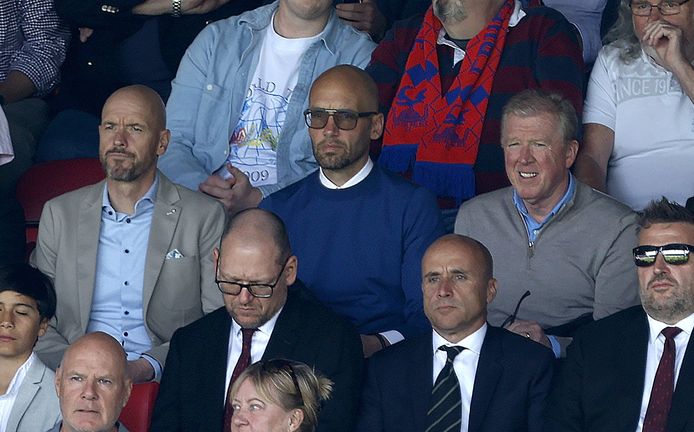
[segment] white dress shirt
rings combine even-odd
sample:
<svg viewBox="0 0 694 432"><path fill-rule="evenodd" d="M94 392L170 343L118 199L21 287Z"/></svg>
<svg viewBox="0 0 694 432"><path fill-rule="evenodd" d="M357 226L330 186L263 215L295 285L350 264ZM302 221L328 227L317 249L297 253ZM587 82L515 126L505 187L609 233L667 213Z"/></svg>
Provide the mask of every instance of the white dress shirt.
<svg viewBox="0 0 694 432"><path fill-rule="evenodd" d="M447 358L447 352L438 349L441 345L450 346L460 346L465 348L462 352L455 357L453 364L454 371L458 379L460 386L462 406L461 407L462 413L461 432L467 432L469 424L470 405L474 387L474 383L481 350L486 335L487 327L486 322L482 327L470 335L458 342L454 344L448 341L441 336L434 330L432 340L433 366L432 383L435 383L437 377L446 364Z"/></svg>
<svg viewBox="0 0 694 432"><path fill-rule="evenodd" d="M654 319L647 315L649 327L649 334L645 374L644 387L640 414L636 432L641 432L649 401L654 380L659 363L664 349L665 337L661 332L665 327L679 327L682 331L674 339L676 347L675 366L675 387L677 381L687 346L694 327L694 314L693 314L673 325L669 325Z"/></svg>
<svg viewBox="0 0 694 432"><path fill-rule="evenodd" d="M282 307L272 318L258 328L253 334L251 342L251 357L250 364L260 361L270 340L273 331L279 315L282 311ZM227 394L230 380L237 362L241 355L242 351L243 339L240 325L232 319L231 331L230 331L228 347L227 366L225 382L225 395Z"/></svg>
<svg viewBox="0 0 694 432"><path fill-rule="evenodd" d="M9 385L7 391L4 395L0 395L0 432L5 432L8 420L14 404L19 393L19 390L27 373L27 372L32 365L36 357L34 353L32 352L28 359L19 367Z"/></svg>

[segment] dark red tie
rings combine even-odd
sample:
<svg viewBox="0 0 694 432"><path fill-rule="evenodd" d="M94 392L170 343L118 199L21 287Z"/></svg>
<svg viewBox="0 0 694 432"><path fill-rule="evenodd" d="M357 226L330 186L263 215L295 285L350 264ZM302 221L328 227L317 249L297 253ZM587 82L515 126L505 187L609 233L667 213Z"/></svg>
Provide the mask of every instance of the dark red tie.
<svg viewBox="0 0 694 432"><path fill-rule="evenodd" d="M225 406L224 417L224 425L223 432L231 432L231 421L233 414L232 402L230 396L232 385L238 377L251 363L251 345L253 334L258 329L252 328L242 328L242 351L233 371L228 387Z"/></svg>
<svg viewBox="0 0 694 432"><path fill-rule="evenodd" d="M674 388L674 371L676 352L676 347L674 339L682 330L677 327L667 327L661 331L665 338L664 349L657 369L643 426L643 432L665 432Z"/></svg>

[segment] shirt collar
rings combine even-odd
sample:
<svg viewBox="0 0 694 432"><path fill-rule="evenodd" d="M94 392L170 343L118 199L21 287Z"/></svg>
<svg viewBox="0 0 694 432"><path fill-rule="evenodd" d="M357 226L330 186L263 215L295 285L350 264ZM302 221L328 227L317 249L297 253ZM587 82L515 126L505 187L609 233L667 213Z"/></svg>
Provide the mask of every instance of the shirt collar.
<svg viewBox="0 0 694 432"><path fill-rule="evenodd" d="M156 195L158 188L159 178L159 174L157 173L152 184L145 194L135 203L134 209L134 213L130 216L134 217L138 214L138 210L143 210L149 207L154 205ZM111 210L115 213L117 213L113 208L110 202L108 194L108 184L106 181L105 183L102 195L102 210ZM139 207L141 203L145 203L149 205L145 206L141 209Z"/></svg>
<svg viewBox="0 0 694 432"><path fill-rule="evenodd" d="M694 313L681 320L673 325L668 324L658 321L647 314L647 317L649 325L649 342L653 344L663 329L667 327L676 327L680 328L683 332L690 336L691 336L692 332L694 329Z"/></svg>
<svg viewBox="0 0 694 432"><path fill-rule="evenodd" d="M545 218L543 221L539 221L539 223L543 224L547 222L558 213L560 209L574 197L576 189L576 183L571 172L569 170L569 180L566 192ZM532 217L528 212L526 207L523 201L514 189L512 194L514 203L519 212L527 219Z"/></svg>
<svg viewBox="0 0 694 432"><path fill-rule="evenodd" d="M463 59L466 51L459 47L452 41L446 38L446 32L444 27L441 27L437 40L437 44L451 47L454 51L454 65ZM515 27L526 14L523 10L520 0L515 0L514 6L514 10L509 20L509 27Z"/></svg>
<svg viewBox="0 0 694 432"><path fill-rule="evenodd" d="M15 373L13 378L10 383L5 394L0 396L14 395L18 394L20 388L22 383L26 377L28 370L32 365L35 360L36 356L34 352L32 352L25 362L19 367Z"/></svg>
<svg viewBox="0 0 694 432"><path fill-rule="evenodd" d="M263 324L258 327L256 331L258 331L264 334L268 337L270 337L274 329L274 327L279 316L284 307L282 307L267 321ZM235 336L240 336L241 331L241 327L232 317L232 331Z"/></svg>
<svg viewBox="0 0 694 432"><path fill-rule="evenodd" d="M433 337L432 338L432 353L435 355L441 345L450 346L459 346L463 347L467 350L471 351L480 356L482 346L487 332L487 325L485 321L482 327L460 341L456 343L449 342L434 330L432 330Z"/></svg>
<svg viewBox="0 0 694 432"><path fill-rule="evenodd" d="M346 182L342 186L338 186L333 183L324 173L322 168L319 168L319 180L323 186L329 189L345 189L354 186L364 180L370 173L374 165L370 158L368 158L366 163L362 169Z"/></svg>

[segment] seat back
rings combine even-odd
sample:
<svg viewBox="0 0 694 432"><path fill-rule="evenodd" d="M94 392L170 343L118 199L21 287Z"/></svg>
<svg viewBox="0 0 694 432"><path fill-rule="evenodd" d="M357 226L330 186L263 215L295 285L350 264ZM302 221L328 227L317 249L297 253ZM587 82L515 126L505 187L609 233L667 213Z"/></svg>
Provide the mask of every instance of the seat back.
<svg viewBox="0 0 694 432"><path fill-rule="evenodd" d="M150 382L146 383L141 383L133 385L130 397L126 405L121 412L119 420L130 432L148 432L151 423L154 405L159 389L159 383L155 382Z"/></svg>
<svg viewBox="0 0 694 432"><path fill-rule="evenodd" d="M36 164L23 174L19 181L17 188L17 198L24 210L26 222L26 232L28 247L36 241L38 230L39 219L45 202L62 194L102 180L105 176L99 160L95 158L76 159L55 161Z"/></svg>

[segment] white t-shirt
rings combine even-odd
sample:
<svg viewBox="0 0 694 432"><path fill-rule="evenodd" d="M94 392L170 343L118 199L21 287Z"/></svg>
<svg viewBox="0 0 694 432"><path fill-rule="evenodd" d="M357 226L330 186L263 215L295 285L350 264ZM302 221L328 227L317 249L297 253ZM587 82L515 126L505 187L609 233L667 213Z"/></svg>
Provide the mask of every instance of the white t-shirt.
<svg viewBox="0 0 694 432"><path fill-rule="evenodd" d="M300 60L306 50L317 40L321 38L321 34L306 38L296 38L290 39L280 36L274 29L274 15L271 25L267 28L256 68L242 108L240 119L229 140L230 148L228 161L247 175L253 186L277 184L277 144L285 120L287 108L294 88L298 81ZM228 174L225 166L220 171L226 178Z"/></svg>
<svg viewBox="0 0 694 432"><path fill-rule="evenodd" d="M684 205L688 197L694 195L694 104L684 92L673 74L660 66L644 53L630 64L626 64L619 59L619 48L612 43L601 51L591 74L585 106L583 122L603 125L613 130L615 134L614 147L608 163L607 174L607 193L636 210L641 210L652 200L665 196Z"/></svg>

